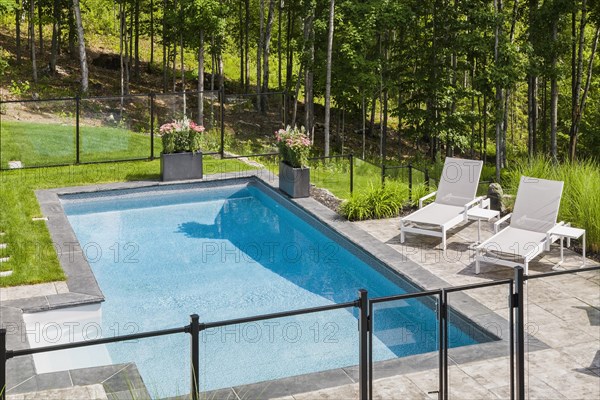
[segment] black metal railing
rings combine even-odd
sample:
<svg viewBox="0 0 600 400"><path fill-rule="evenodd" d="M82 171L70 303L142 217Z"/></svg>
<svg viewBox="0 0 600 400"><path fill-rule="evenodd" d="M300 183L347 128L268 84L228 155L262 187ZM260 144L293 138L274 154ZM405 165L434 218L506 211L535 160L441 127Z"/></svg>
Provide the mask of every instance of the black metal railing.
<svg viewBox="0 0 600 400"><path fill-rule="evenodd" d="M514 278L445 288L370 299L366 290L359 290L357 299L348 302L220 321L201 323L198 314L192 314L188 325L174 328L41 347L17 350L6 349L6 329L0 328L0 400L5 400L6 392L6 362L15 357L30 355L53 351L62 350L176 334L186 333L190 335L191 345L191 395L194 400L200 399L199 375L202 359L200 354L199 337L202 332L207 329L293 316L350 308L358 308L359 338L359 400L373 399L373 306L382 303L433 296L437 297L438 361L439 378L438 383L438 399L445 400L449 398L448 359L449 343L448 339L449 313L448 294L458 292L504 285L508 287L509 326L510 398L520 400L525 399L525 338L526 330L524 320L524 285L527 280L576 273L600 270L598 266L581 268L574 270L557 271L525 277L521 266L515 268Z"/></svg>
<svg viewBox="0 0 600 400"><path fill-rule="evenodd" d="M11 169L5 165L10 160L19 160L22 156L26 159L19 168L33 168L124 161L153 160L156 156L156 131L159 123L163 123L186 116L192 120L203 123L208 130L215 134L216 148L205 153L224 156L227 151L225 122L227 117L234 121L239 117L234 106L230 107L226 117L225 104L240 98L247 98L255 102L265 99L274 101L279 105L268 108L280 111L272 115L268 123L263 121L255 126L262 136L272 135L275 128L284 127L287 120L286 92L272 92L260 94L238 94L226 95L223 89L217 91L189 91L166 93L133 94L122 96L75 97L20 100L0 100L0 108L13 105L15 114L23 111L45 115L44 123L61 126L60 132L49 129L43 132L44 140L51 138L62 144L61 155L51 154L42 154L34 159L13 145L12 150L15 154L8 153L11 147L10 138L2 134L4 124L16 122L5 117L3 122L0 113L0 169ZM96 131L91 129L99 128L119 128L139 133L146 137L145 144L137 143L135 150L130 148L104 151L94 147L90 140ZM29 140L29 134L20 132L24 140ZM240 157L249 157L253 155L246 151Z"/></svg>

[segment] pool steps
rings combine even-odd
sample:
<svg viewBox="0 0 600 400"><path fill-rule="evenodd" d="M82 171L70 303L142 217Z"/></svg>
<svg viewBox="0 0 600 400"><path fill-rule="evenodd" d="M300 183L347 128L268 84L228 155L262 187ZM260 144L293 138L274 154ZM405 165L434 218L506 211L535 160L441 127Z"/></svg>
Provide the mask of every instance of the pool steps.
<svg viewBox="0 0 600 400"><path fill-rule="evenodd" d="M11 270L7 270L9 271L0 271L0 277L6 277L12 275L13 271ZM10 256L5 256L7 257L0 257L0 263L8 262L10 260ZM0 250L2 250L7 249L8 245L7 243L0 243ZM6 232L0 232L0 236L4 236Z"/></svg>

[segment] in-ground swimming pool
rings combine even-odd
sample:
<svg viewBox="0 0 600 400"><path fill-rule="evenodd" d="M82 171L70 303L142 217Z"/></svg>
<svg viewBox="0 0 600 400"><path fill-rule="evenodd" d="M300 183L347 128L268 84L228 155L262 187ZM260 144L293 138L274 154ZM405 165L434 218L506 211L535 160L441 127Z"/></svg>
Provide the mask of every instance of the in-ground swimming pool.
<svg viewBox="0 0 600 400"><path fill-rule="evenodd" d="M106 298L102 306L102 332L123 334L179 326L188 322L190 314L199 313L201 323L356 300L358 288L368 289L370 298L405 293L416 289L385 267L361 252L262 184L251 181L220 186L182 185L61 196L64 209ZM204 331L201 340L201 388L209 390L354 365L358 363L357 310L348 309L279 319ZM135 362L152 395L159 397L189 393L189 335L176 335L107 346L113 363ZM432 306L421 301L410 300L379 307L374 322L374 360L381 360L433 351L437 349L436 316ZM450 347L477 343L471 332L450 325Z"/></svg>

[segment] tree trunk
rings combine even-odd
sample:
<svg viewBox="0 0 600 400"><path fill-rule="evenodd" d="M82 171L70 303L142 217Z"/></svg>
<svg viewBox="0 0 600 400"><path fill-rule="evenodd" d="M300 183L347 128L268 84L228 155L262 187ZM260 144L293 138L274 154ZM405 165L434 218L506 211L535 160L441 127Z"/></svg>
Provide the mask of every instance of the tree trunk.
<svg viewBox="0 0 600 400"><path fill-rule="evenodd" d="M269 92L269 67L270 45L271 36L272 28L274 17L274 10L275 0L270 0L269 5L264 41L263 58L263 71L262 94ZM261 102L261 110L266 113L267 107L267 98L264 94L260 96Z"/></svg>
<svg viewBox="0 0 600 400"><path fill-rule="evenodd" d="M76 51L75 49L76 33L75 19L73 9L73 7L68 7L68 20L69 24L68 43L69 54L71 59L74 59Z"/></svg>
<svg viewBox="0 0 600 400"><path fill-rule="evenodd" d="M125 41L124 37L125 33L125 22L124 7L123 3L119 3L119 44L120 74L120 78L121 98L126 94L125 85L125 74L124 51L124 45Z"/></svg>
<svg viewBox="0 0 600 400"><path fill-rule="evenodd" d="M73 5L76 27L77 25L77 32L79 47L79 55L81 74L81 92L85 94L88 90L88 68L86 52L84 36L84 32L81 15L79 0L73 0Z"/></svg>
<svg viewBox="0 0 600 400"><path fill-rule="evenodd" d="M35 34L34 14L35 10L35 0L30 0L29 26L30 53L32 65L32 74L33 82L36 83L38 82L37 66L36 57Z"/></svg>
<svg viewBox="0 0 600 400"><path fill-rule="evenodd" d="M166 16L163 14L162 23L162 48L163 58L162 62L163 76L163 93L167 93L168 79L168 70L167 47L168 49L167 42L167 29ZM163 0L163 12L167 9L167 0Z"/></svg>
<svg viewBox="0 0 600 400"><path fill-rule="evenodd" d="M290 126L294 127L296 126L297 112L298 103L297 99L299 95L300 87L302 79L301 78L303 74L303 70L304 66L305 65L301 64L296 83L294 94L294 99L293 112Z"/></svg>
<svg viewBox="0 0 600 400"><path fill-rule="evenodd" d="M284 4L284 0L280 0L280 3L278 7L278 49L277 47L278 55L278 90L282 90L282 48L281 43L282 35L281 30L282 32L282 11Z"/></svg>
<svg viewBox="0 0 600 400"><path fill-rule="evenodd" d="M151 71L152 65L154 62L154 0L150 0L150 54L150 58L148 66L148 71Z"/></svg>
<svg viewBox="0 0 600 400"><path fill-rule="evenodd" d="M314 77L312 69L313 68L315 51L314 40L314 9L310 9L307 21L307 32L306 32L308 39L308 57L307 64L305 68L305 117L306 129L310 136L312 141L314 142L314 129L313 125L314 119L314 91L313 85Z"/></svg>
<svg viewBox="0 0 600 400"><path fill-rule="evenodd" d="M487 161L487 148L488 120L487 118L488 102L487 96L484 92L483 99L483 159L484 165Z"/></svg>
<svg viewBox="0 0 600 400"><path fill-rule="evenodd" d="M219 46L219 51L217 56L218 60L219 76L219 88L224 94L224 68L222 50L223 47L221 43Z"/></svg>
<svg viewBox="0 0 600 400"><path fill-rule="evenodd" d="M43 14L42 9L42 4L41 0L39 0L37 6L38 14L38 18L39 50L40 58L43 58L44 49L43 34L43 29L42 18Z"/></svg>
<svg viewBox="0 0 600 400"><path fill-rule="evenodd" d="M571 161L575 161L576 153L576 145L580 113L579 107L580 105L580 97L583 73L583 50L585 39L585 29L587 22L587 15L586 0L582 0L581 11L581 16L578 45L576 46L577 37L575 17L576 9L573 11L572 28L573 41L572 54L572 96L571 125L569 133L569 157Z"/></svg>
<svg viewBox="0 0 600 400"><path fill-rule="evenodd" d="M293 28L295 20L292 14L291 5L288 9L287 19L286 34L286 76L285 91L289 94L291 87L292 83L293 69L293 51L291 48L291 35L294 30ZM286 96L286 110L289 110L290 106L289 102L292 100L296 102L298 97Z"/></svg>
<svg viewBox="0 0 600 400"><path fill-rule="evenodd" d="M183 33L184 32L180 31L180 60L181 80L183 96L183 115L187 115L187 107L186 100L187 102L186 91L185 68L184 59L184 50ZM181 13L181 19L180 23L184 27L185 21L183 17L183 13Z"/></svg>
<svg viewBox="0 0 600 400"><path fill-rule="evenodd" d="M361 110L362 118L362 157L363 161L365 159L366 143L366 99L364 94L363 92L362 99L362 112Z"/></svg>
<svg viewBox="0 0 600 400"><path fill-rule="evenodd" d="M203 111L204 111L203 103L204 89L204 30L201 29L199 33L198 63L198 90L199 94L198 105L198 124L204 125Z"/></svg>
<svg viewBox="0 0 600 400"><path fill-rule="evenodd" d="M139 26L140 4L140 0L135 0L134 23L134 57L135 61L134 68L134 77L137 82L140 76L140 69L139 46Z"/></svg>
<svg viewBox="0 0 600 400"><path fill-rule="evenodd" d="M243 91L245 79L244 78L244 73L245 69L244 64L244 30L242 29L243 25L243 0L239 0L238 7L239 34L239 39L240 69L240 90Z"/></svg>
<svg viewBox="0 0 600 400"><path fill-rule="evenodd" d="M22 6L20 0L16 0L15 20L16 36L16 62L19 66L21 62L21 20Z"/></svg>
<svg viewBox="0 0 600 400"><path fill-rule="evenodd" d="M249 57L249 41L250 19L250 0L245 0L245 27L244 31L245 41L245 52L244 56L245 60L244 59L245 69L245 79L244 92L247 93L250 87L250 80Z"/></svg>
<svg viewBox="0 0 600 400"><path fill-rule="evenodd" d="M532 70L528 75L528 129L528 154L529 158L533 157L536 152L535 145L536 140L535 140L537 129L538 110L537 97L537 90L538 80L537 75ZM534 23L538 6L538 0L529 0L529 24L531 27ZM534 40L530 35L529 40L532 49L534 46ZM532 64L529 68L535 68Z"/></svg>
<svg viewBox="0 0 600 400"><path fill-rule="evenodd" d="M263 41L264 39L264 0L259 0L259 33L257 49L257 63L256 74L257 78L256 87L257 98L256 105L257 110L260 111L261 110L262 100L260 95L261 91L262 65L262 58L261 54L264 47Z"/></svg>
<svg viewBox="0 0 600 400"><path fill-rule="evenodd" d="M585 108L586 102L590 87L592 78L593 66L597 49L600 33L600 26L596 28L593 40L590 58L588 64L588 68L586 80L586 84L583 91L574 122L571 128L571 133L569 147L569 156L571 161L576 161L576 153L577 141L579 133L579 128L582 116Z"/></svg>
<svg viewBox="0 0 600 400"><path fill-rule="evenodd" d="M551 65L551 88L550 111L550 137L551 157L553 161L557 162L557 130L558 108L558 98L559 96L557 71L558 58L556 53L554 52L552 56ZM556 44L558 40L558 19L556 18L552 23L552 43Z"/></svg>
<svg viewBox="0 0 600 400"><path fill-rule="evenodd" d="M215 89L214 83L215 81L215 71L216 59L214 51L215 47L214 33L211 36L211 84L210 82L211 89L209 90L214 91Z"/></svg>
<svg viewBox="0 0 600 400"><path fill-rule="evenodd" d="M56 70L57 57L58 53L58 40L60 35L61 25L61 0L54 0L53 5L53 26L51 44L50 69L51 74L55 74Z"/></svg>
<svg viewBox="0 0 600 400"><path fill-rule="evenodd" d="M373 97L371 104L370 116L369 133L370 136L373 136L374 134L375 116L377 99L377 95L376 93Z"/></svg>
<svg viewBox="0 0 600 400"><path fill-rule="evenodd" d="M177 81L177 62L176 57L177 59L177 41L175 37L173 41L172 60L171 68L172 70L172 88L173 92L177 91L176 85Z"/></svg>
<svg viewBox="0 0 600 400"><path fill-rule="evenodd" d="M496 170L496 182L500 182L500 177L502 166L502 139L504 116L504 100L503 89L501 83L497 81L495 89L495 98L496 114L495 123L496 145L496 154L495 158ZM494 44L494 61L497 67L500 65L500 38L502 34L501 23L499 16L502 12L502 0L494 0L494 5L495 15L498 20L495 25Z"/></svg>
<svg viewBox="0 0 600 400"><path fill-rule="evenodd" d="M325 98L324 144L324 151L326 158L330 153L330 117L331 95L331 83L332 61L332 52L334 33L335 2L335 0L330 0L329 19L329 27L327 47L326 75Z"/></svg>

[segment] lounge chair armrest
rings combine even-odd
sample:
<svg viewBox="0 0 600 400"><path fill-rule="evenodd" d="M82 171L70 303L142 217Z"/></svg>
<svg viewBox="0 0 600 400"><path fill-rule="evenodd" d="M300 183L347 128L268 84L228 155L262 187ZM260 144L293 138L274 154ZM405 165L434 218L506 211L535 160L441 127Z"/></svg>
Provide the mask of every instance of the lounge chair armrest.
<svg viewBox="0 0 600 400"><path fill-rule="evenodd" d="M482 202L485 198L485 196L481 196L479 197L478 197L465 204L465 208L466 210L476 204Z"/></svg>
<svg viewBox="0 0 600 400"><path fill-rule="evenodd" d="M436 191L420 198L419 201L419 209L423 207L423 203L425 199L426 200L436 195L437 193L437 191Z"/></svg>
<svg viewBox="0 0 600 400"><path fill-rule="evenodd" d="M555 233L556 229L562 226L571 226L570 222L561 221L557 223L551 228L546 232L546 242L545 247L547 252L548 251L550 250L550 245L552 242L552 237Z"/></svg>
<svg viewBox="0 0 600 400"><path fill-rule="evenodd" d="M470 208L474 206L475 204L480 203L482 202L485 197L486 196L482 196L478 197L465 204L464 208L465 208L464 212L464 216L465 222L468 218L467 213L469 209Z"/></svg>
<svg viewBox="0 0 600 400"><path fill-rule="evenodd" d="M498 231L499 226L504 222L511 218L512 214L513 213L509 213L494 223L494 232L497 233Z"/></svg>

